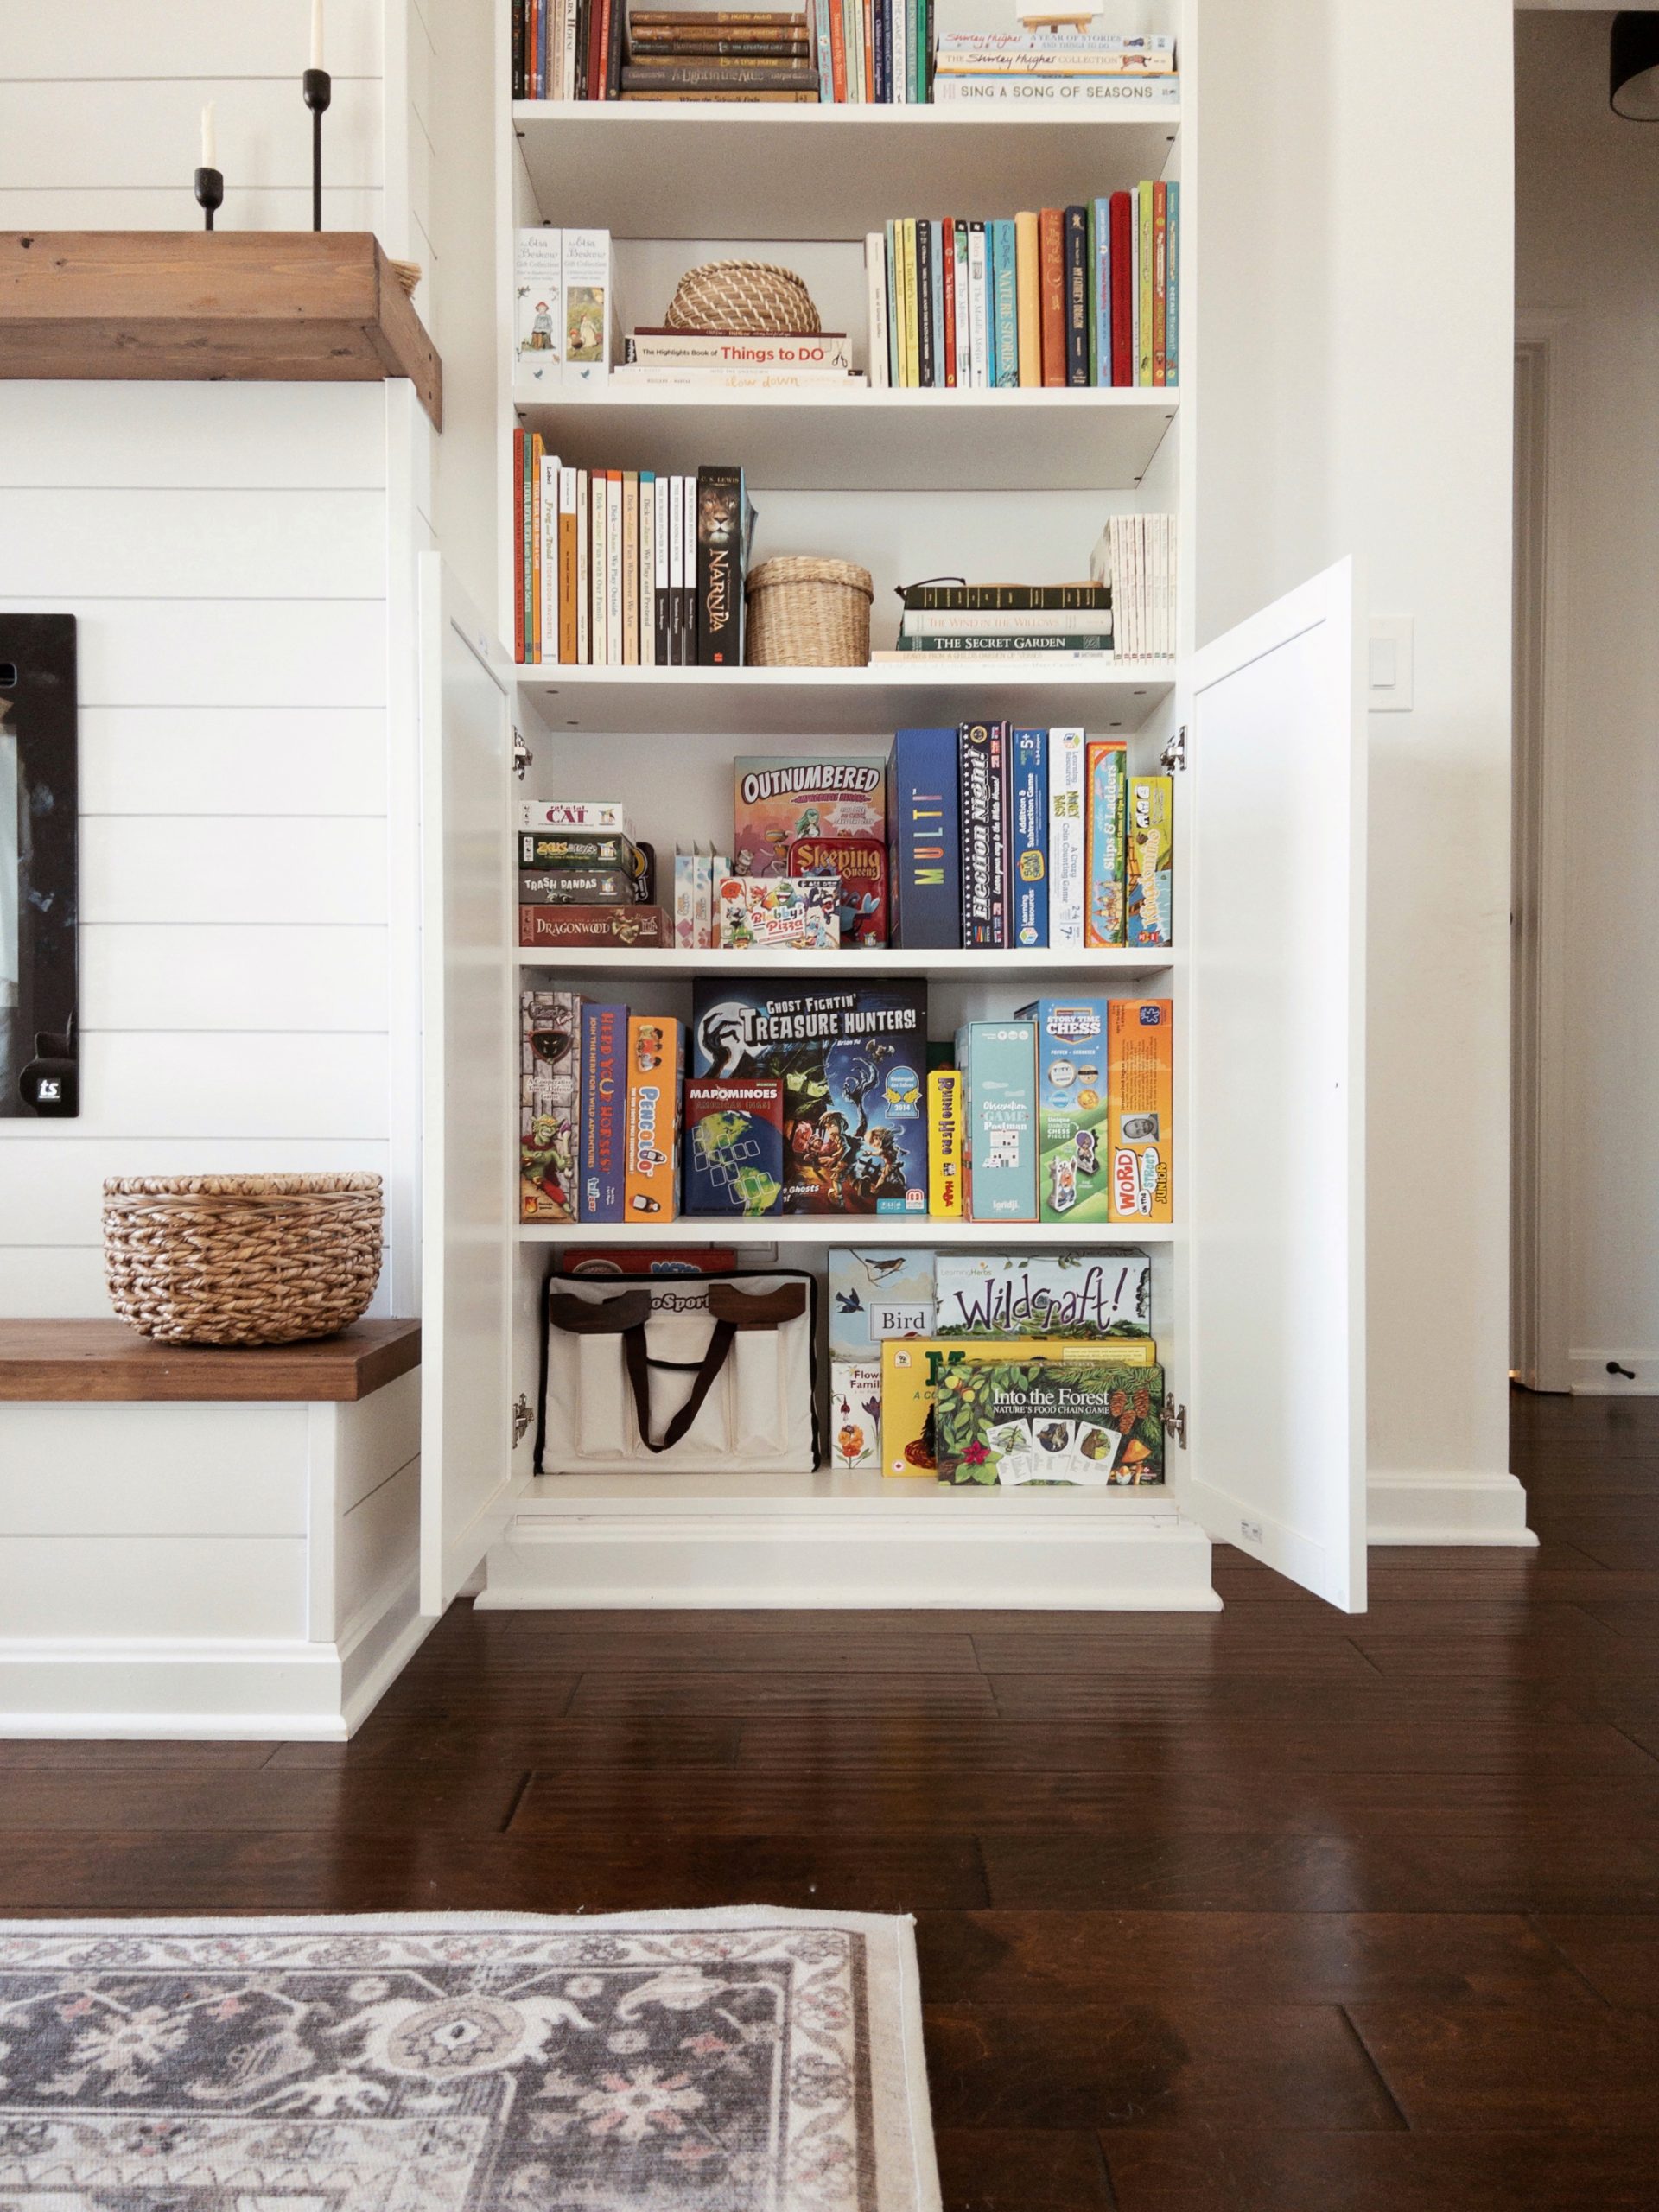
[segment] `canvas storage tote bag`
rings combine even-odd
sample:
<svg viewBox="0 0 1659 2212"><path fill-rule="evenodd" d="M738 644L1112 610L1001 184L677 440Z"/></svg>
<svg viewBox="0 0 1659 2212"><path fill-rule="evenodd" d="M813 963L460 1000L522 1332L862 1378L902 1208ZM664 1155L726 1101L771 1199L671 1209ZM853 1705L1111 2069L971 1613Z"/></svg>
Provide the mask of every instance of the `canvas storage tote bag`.
<svg viewBox="0 0 1659 2212"><path fill-rule="evenodd" d="M535 1463L538 1472L613 1471L805 1473L818 1465L813 1365L817 1281L809 1274L775 1273L636 1278L549 1276L544 1289L545 1377Z"/></svg>

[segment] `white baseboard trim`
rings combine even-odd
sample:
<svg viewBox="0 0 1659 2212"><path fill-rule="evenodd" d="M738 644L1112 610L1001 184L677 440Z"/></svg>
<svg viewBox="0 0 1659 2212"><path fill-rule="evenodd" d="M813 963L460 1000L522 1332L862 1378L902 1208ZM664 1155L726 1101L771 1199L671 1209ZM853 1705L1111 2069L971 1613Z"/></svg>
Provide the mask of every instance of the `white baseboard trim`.
<svg viewBox="0 0 1659 2212"><path fill-rule="evenodd" d="M1596 1350L1572 1349L1568 1355L1570 1389L1574 1395L1616 1396L1641 1396L1659 1395L1659 1351L1649 1350ZM1609 1370L1614 1367L1633 1371L1630 1376Z"/></svg>
<svg viewBox="0 0 1659 2212"><path fill-rule="evenodd" d="M397 1586L337 1643L294 1640L0 1638L0 1738L66 1739L344 1741L364 1719L435 1624L419 1616L415 1583Z"/></svg>
<svg viewBox="0 0 1659 2212"><path fill-rule="evenodd" d="M1526 1526L1526 1492L1517 1479L1510 1473L1480 1473L1445 1471L1372 1472L1366 1486L1369 1545L1459 1545L1534 1548L1539 1540Z"/></svg>

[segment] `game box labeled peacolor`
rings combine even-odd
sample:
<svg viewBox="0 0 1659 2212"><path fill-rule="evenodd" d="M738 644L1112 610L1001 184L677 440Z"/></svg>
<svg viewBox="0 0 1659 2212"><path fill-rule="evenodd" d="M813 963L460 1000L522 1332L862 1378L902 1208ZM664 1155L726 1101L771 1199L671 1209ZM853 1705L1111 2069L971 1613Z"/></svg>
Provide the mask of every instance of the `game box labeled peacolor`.
<svg viewBox="0 0 1659 2212"><path fill-rule="evenodd" d="M706 976L693 986L691 1074L729 1082L775 1077L783 1085L783 1214L925 1215L927 1210L926 989L920 979L885 979L878 985L807 987L788 977L732 982Z"/></svg>

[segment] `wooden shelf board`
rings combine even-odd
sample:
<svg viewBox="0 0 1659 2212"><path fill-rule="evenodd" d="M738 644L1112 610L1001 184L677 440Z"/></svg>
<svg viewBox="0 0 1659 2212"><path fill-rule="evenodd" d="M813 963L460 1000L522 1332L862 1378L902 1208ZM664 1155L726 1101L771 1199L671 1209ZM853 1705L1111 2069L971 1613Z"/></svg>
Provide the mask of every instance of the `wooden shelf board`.
<svg viewBox="0 0 1659 2212"><path fill-rule="evenodd" d="M365 232L0 232L0 378L345 382L410 378L435 425L442 427L442 367L436 350L374 236Z"/></svg>
<svg viewBox="0 0 1659 2212"><path fill-rule="evenodd" d="M1047 948L1001 951L883 949L827 952L603 946L519 950L519 967L570 975L662 977L784 976L917 976L930 980L1010 981L1039 985L1045 979L1065 977L1075 986L1166 974L1180 963L1176 950L1152 951L1121 948L1059 950Z"/></svg>
<svg viewBox="0 0 1659 2212"><path fill-rule="evenodd" d="M524 666L516 671L519 701L550 731L739 737L789 732L804 736L839 736L961 721L991 711L1019 726L1085 728L1094 733L1137 730L1175 686L1175 662L1042 663L1036 656L985 657L938 664L944 656L916 656L926 664L916 670L891 662L852 668L824 669Z"/></svg>
<svg viewBox="0 0 1659 2212"><path fill-rule="evenodd" d="M522 1242L575 1247L585 1244L781 1244L837 1245L849 1243L999 1249L1081 1244L1115 1247L1173 1241L1178 1232L1172 1224L1087 1224L1027 1222L994 1223L950 1221L890 1214L826 1217L780 1216L737 1220L682 1217L666 1224L520 1224L518 1233Z"/></svg>
<svg viewBox="0 0 1659 2212"><path fill-rule="evenodd" d="M168 1344L142 1336L118 1319L0 1319L0 1401L100 1402L353 1402L370 1395L421 1363L421 1324L410 1319L364 1319L332 1338L284 1345L245 1348Z"/></svg>
<svg viewBox="0 0 1659 2212"><path fill-rule="evenodd" d="M958 208L982 212L988 179L995 178L995 208L1067 205L1161 175L1181 120L1179 108L1060 113L1001 108L727 103L523 102L513 105L512 122L542 215L549 220L611 229L617 237L747 240L861 238L899 211Z"/></svg>
<svg viewBox="0 0 1659 2212"><path fill-rule="evenodd" d="M520 379L514 390L514 409L569 465L617 467L619 454L664 472L690 472L715 451L741 454L748 482L758 490L1063 490L1138 486L1178 410L1178 389L898 390L856 386L739 389L664 385L540 385Z"/></svg>

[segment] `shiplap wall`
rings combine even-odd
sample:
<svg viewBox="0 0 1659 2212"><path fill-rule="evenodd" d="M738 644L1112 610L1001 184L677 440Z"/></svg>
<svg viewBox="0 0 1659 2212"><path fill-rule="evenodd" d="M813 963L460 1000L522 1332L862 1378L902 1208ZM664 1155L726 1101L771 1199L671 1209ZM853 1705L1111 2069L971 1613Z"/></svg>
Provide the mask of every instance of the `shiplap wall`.
<svg viewBox="0 0 1659 2212"><path fill-rule="evenodd" d="M12 384L0 387L0 605L73 612L79 619L82 786L83 1112L73 1125L0 1121L0 1314L104 1313L99 1193L105 1174L328 1167L411 1176L409 881L412 635L404 578L425 524L427 446L400 387ZM73 8L0 0L0 223L8 227L179 228L200 219L191 195L202 102L214 100L227 229L301 228L308 223L309 120L298 89L309 35L306 0L77 0ZM414 0L327 0L326 56L334 83L325 139L325 223L378 231L392 251L424 257L430 160L423 121L429 44ZM412 1310L413 1253L394 1251L375 1310Z"/></svg>

